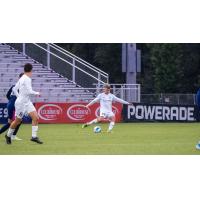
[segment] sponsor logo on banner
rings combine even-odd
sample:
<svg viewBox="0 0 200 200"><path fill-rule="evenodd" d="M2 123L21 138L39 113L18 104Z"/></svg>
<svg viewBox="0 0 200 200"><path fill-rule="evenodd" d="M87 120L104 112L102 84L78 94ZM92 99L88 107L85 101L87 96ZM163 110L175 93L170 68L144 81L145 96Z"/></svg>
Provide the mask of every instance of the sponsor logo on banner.
<svg viewBox="0 0 200 200"><path fill-rule="evenodd" d="M42 105L38 110L38 114L41 119L49 121L54 120L58 120L61 115L63 111L61 107L57 105L53 104L44 104L46 105Z"/></svg>
<svg viewBox="0 0 200 200"><path fill-rule="evenodd" d="M39 122L42 123L49 123L47 124L56 123L85 123L90 121L94 119L98 116L97 114L99 111L99 104L94 104L89 108L85 107L86 103L81 103L83 102L77 103L78 102L72 103L57 103L53 102L47 103L39 102L35 104L39 117ZM113 109L113 111L116 115L116 122L122 121L121 120L121 110L122 108L120 104L114 104Z"/></svg>
<svg viewBox="0 0 200 200"><path fill-rule="evenodd" d="M112 107L112 111L116 116L119 112L119 111L117 107L113 106ZM100 115L100 107L98 107L95 112L96 117L99 117Z"/></svg>
<svg viewBox="0 0 200 200"><path fill-rule="evenodd" d="M0 123L7 123L8 114L7 105L6 103L0 103Z"/></svg>
<svg viewBox="0 0 200 200"><path fill-rule="evenodd" d="M8 116L8 111L6 107L2 108L0 108L0 118L7 118Z"/></svg>
<svg viewBox="0 0 200 200"><path fill-rule="evenodd" d="M86 106L79 104L75 104L77 105L73 105L68 108L67 112L67 116L72 120L81 121L79 120L83 121L82 120L84 121L91 113L91 110L90 109L85 107Z"/></svg>
<svg viewBox="0 0 200 200"><path fill-rule="evenodd" d="M195 106L185 105L150 105L140 104L136 104L130 106L130 105L126 107L125 118L125 120L132 121L136 120L153 121L194 121L198 120L199 116L198 115L197 109Z"/></svg>

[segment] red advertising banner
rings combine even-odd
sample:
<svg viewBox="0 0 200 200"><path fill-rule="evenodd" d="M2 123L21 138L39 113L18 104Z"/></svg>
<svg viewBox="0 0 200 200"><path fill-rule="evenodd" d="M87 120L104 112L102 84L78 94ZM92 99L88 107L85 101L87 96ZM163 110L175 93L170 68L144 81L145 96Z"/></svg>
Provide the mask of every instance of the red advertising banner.
<svg viewBox="0 0 200 200"><path fill-rule="evenodd" d="M36 103L35 106L39 116L39 122L42 123L85 123L90 121L94 119L98 116L99 116L100 110L100 106L98 103L94 104L88 108L84 106L88 104L86 103ZM120 122L121 120L122 105L118 103L113 103L112 109L115 114L116 118L116 122Z"/></svg>

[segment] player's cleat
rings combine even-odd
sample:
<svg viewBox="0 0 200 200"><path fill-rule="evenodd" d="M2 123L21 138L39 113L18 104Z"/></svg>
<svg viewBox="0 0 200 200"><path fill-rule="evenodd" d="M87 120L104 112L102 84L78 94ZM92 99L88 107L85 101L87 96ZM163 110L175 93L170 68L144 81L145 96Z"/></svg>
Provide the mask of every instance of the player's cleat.
<svg viewBox="0 0 200 200"><path fill-rule="evenodd" d="M41 142L40 139L37 137L33 138L33 136L30 140L33 142L40 144L43 144L42 140Z"/></svg>
<svg viewBox="0 0 200 200"><path fill-rule="evenodd" d="M84 124L83 123L82 128L85 128L89 125L85 124Z"/></svg>
<svg viewBox="0 0 200 200"><path fill-rule="evenodd" d="M11 140L14 140L21 141L22 139L14 135L12 135L11 138Z"/></svg>
<svg viewBox="0 0 200 200"><path fill-rule="evenodd" d="M5 135L6 141L7 144L11 144L11 137L8 137L7 134Z"/></svg>
<svg viewBox="0 0 200 200"><path fill-rule="evenodd" d="M110 130L107 130L107 133L112 133L114 131Z"/></svg>
<svg viewBox="0 0 200 200"><path fill-rule="evenodd" d="M200 150L200 142L196 145L196 149L199 150Z"/></svg>

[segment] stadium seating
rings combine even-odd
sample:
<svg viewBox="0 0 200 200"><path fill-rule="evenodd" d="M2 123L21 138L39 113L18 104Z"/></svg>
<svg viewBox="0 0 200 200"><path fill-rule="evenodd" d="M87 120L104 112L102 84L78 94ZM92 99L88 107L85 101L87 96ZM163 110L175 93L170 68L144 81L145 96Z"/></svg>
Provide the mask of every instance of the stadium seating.
<svg viewBox="0 0 200 200"><path fill-rule="evenodd" d="M19 74L23 71L23 65L26 63L32 63L34 70L33 69L32 84L34 91L40 91L42 95L38 98L33 97L33 102L70 102L89 101L94 98L94 94L83 88L59 74L53 70L46 67L40 63L29 57L24 55L8 45L0 43L0 103L7 102L6 93L11 86L17 82Z"/></svg>

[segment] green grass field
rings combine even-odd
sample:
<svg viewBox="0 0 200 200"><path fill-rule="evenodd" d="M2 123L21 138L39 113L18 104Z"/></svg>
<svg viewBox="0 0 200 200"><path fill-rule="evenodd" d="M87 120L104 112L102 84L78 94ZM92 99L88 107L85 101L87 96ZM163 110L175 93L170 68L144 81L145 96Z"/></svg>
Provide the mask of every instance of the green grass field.
<svg viewBox="0 0 200 200"><path fill-rule="evenodd" d="M155 155L180 155L195 154L200 155L200 151L196 150L195 146L198 140L200 140L200 123L123 123L115 125L113 133L107 134L109 133L104 132L107 128L108 124L101 124L104 133L98 134L93 133L93 126L83 129L81 128L81 124L39 125L39 136L44 142L43 146L30 142L31 130L31 125L23 125L17 135L23 139L22 141L13 141L12 145L6 145L4 135L0 135L0 154L3 155L58 155L78 155L76 154L85 155L127 155L147 155L151 154Z"/></svg>

